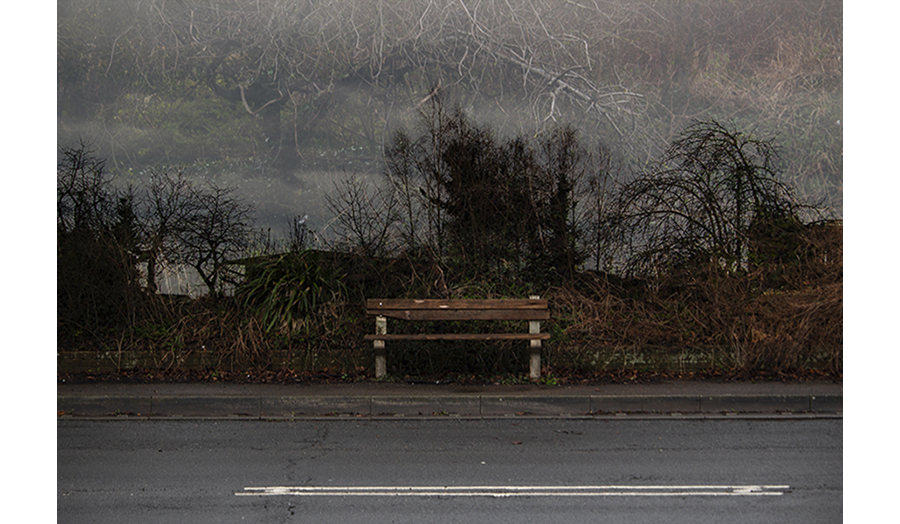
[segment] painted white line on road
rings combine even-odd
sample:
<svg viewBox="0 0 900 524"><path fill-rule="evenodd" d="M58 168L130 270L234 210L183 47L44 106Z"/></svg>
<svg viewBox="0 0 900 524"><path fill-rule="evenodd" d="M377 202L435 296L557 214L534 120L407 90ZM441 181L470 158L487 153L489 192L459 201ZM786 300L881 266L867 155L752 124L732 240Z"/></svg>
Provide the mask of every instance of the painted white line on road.
<svg viewBox="0 0 900 524"><path fill-rule="evenodd" d="M543 496L566 497L629 496L660 497L683 496L780 496L791 488L785 485L685 485L663 486L633 486L609 485L607 486L340 486L336 487L308 486L291 487L287 486L253 487L245 487L244 491L234 493L238 496L368 496L395 497L404 496L421 497L530 497Z"/></svg>

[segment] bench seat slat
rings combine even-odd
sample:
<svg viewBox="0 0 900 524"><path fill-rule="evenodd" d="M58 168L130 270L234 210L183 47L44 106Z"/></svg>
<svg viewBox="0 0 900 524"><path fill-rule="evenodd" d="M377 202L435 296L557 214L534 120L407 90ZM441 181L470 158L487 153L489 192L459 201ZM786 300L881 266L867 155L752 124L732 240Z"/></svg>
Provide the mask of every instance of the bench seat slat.
<svg viewBox="0 0 900 524"><path fill-rule="evenodd" d="M385 341L394 340L423 340L427 341L436 340L549 340L551 334L547 333L465 333L455 333L439 334L432 333L428 334L368 334L364 336L365 340L381 340Z"/></svg>
<svg viewBox="0 0 900 524"><path fill-rule="evenodd" d="M443 310L425 309L421 310L415 309L410 310L392 309L371 309L366 312L371 315L377 315L404 320L446 320L450 321L483 320L550 320L550 310L530 309L489 309L485 310L453 309Z"/></svg>
<svg viewBox="0 0 900 524"><path fill-rule="evenodd" d="M457 309L466 310L470 309L479 310L502 309L533 309L540 310L548 308L548 301L544 299L490 299L478 300L456 299L367 299L366 305L368 310L398 309L403 310L423 309L450 310Z"/></svg>

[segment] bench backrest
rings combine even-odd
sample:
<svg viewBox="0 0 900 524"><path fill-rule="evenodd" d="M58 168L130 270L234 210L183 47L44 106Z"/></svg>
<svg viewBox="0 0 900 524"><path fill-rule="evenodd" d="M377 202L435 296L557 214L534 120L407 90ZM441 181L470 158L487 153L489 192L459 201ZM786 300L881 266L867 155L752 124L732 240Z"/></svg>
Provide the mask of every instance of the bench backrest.
<svg viewBox="0 0 900 524"><path fill-rule="evenodd" d="M487 299L483 300L465 299L450 300L438 299L367 299L367 314L407 320L548 320L550 316L547 299Z"/></svg>

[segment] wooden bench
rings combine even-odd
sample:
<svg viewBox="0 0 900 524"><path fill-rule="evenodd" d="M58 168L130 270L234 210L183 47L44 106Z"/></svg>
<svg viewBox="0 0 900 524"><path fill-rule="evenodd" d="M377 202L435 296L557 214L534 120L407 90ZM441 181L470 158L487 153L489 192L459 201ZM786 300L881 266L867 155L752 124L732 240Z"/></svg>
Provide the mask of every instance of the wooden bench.
<svg viewBox="0 0 900 524"><path fill-rule="evenodd" d="M385 342L392 340L529 340L528 358L531 380L539 380L541 372L540 359L541 341L550 339L550 333L540 333L540 321L550 319L547 300L534 297L527 299L489 299L483 300L463 299L453 300L431 299L367 299L367 314L376 315L376 334L366 335L364 339L373 341L375 352L375 374L378 379L386 374L386 359ZM387 334L387 317L412 321L520 320L529 322L529 331L525 333L453 333Z"/></svg>

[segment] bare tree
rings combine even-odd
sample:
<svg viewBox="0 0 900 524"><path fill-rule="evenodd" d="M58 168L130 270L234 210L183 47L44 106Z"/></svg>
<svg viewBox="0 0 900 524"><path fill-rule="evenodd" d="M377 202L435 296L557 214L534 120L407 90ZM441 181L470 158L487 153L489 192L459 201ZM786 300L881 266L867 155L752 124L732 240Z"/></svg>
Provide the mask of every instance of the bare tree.
<svg viewBox="0 0 900 524"><path fill-rule="evenodd" d="M231 262L243 255L248 245L252 230L252 207L233 195L234 189L220 187L211 181L206 188L191 188L189 210L182 225L177 234L179 243L180 261L195 269L207 288L210 295L214 297L222 296L224 283L238 283L229 273Z"/></svg>
<svg viewBox="0 0 900 524"><path fill-rule="evenodd" d="M747 269L751 224L756 220L774 216L792 217L802 207L795 200L793 189L779 179L776 163L777 151L772 142L725 126L714 121L694 122L685 129L652 171L624 185L619 192L616 210L611 215L619 241L628 248L627 258L629 270L639 273L661 273L673 267L694 264L716 264L733 273Z"/></svg>
<svg viewBox="0 0 900 524"><path fill-rule="evenodd" d="M57 171L57 226L58 234L73 233L80 230L97 231L108 228L115 199L112 187L112 179L106 168L104 159L98 158L90 147L83 142L77 147L61 147Z"/></svg>
<svg viewBox="0 0 900 524"><path fill-rule="evenodd" d="M360 141L375 151L383 142L391 118L402 119L408 109L421 104L425 88L441 83L446 88L461 87L470 102L480 106L499 99L516 104L508 112L530 107L535 123L599 118L623 136L627 132L622 118L632 118L640 109L641 94L618 83L598 82L595 70L598 39L608 37L620 10L589 12L560 0L511 0L504 2L473 3L454 0L413 0L373 2L262 0L253 3L194 0L161 3L137 2L102 10L104 0L94 0L98 5L83 8L85 13L101 10L119 13L101 45L109 46L107 71L136 71L143 85L169 88L186 79L191 86L204 85L221 98L239 106L250 116L261 119L265 141L283 155L295 155L315 135ZM61 41L76 54L75 43L66 26Z"/></svg>
<svg viewBox="0 0 900 524"><path fill-rule="evenodd" d="M179 236L186 227L196 205L189 181L185 177L183 171L173 172L157 169L151 176L143 203L142 236L144 240L145 252L144 258L147 262L147 288L150 293L156 293L158 288L156 280L158 265L162 260L177 261L181 259L181 246L179 242Z"/></svg>
<svg viewBox="0 0 900 524"><path fill-rule="evenodd" d="M332 192L325 197L329 211L334 215L334 230L342 247L365 257L378 257L390 254L397 246L397 239L393 237L398 216L398 203L393 192L367 183L363 178L348 175L343 181L336 183Z"/></svg>

